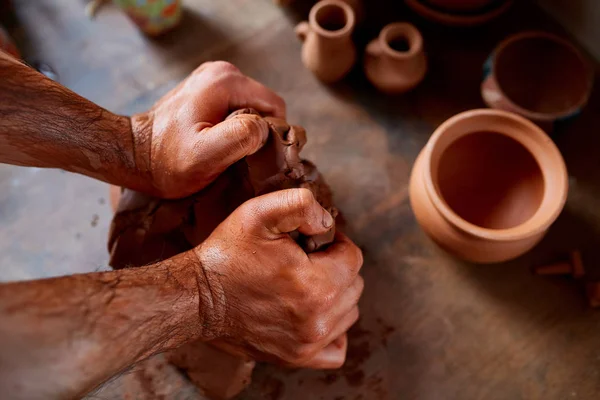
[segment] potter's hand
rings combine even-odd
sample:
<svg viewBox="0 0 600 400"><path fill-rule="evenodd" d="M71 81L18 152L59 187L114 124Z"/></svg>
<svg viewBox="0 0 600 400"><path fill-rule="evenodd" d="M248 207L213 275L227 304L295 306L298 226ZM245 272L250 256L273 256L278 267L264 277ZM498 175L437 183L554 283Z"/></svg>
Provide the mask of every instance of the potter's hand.
<svg viewBox="0 0 600 400"><path fill-rule="evenodd" d="M202 268L201 279L210 290L203 293L200 300L204 315L202 325L205 330L203 336L225 350L257 359L281 363L292 366L316 368L339 368L345 360L346 346L345 332L357 321L359 314L357 303L363 289L363 280L358 274L363 261L361 252L345 235L337 234L336 241L323 251L306 254L288 233L297 230L308 236L326 232L333 223L331 216L316 201L310 191L303 189L290 189L261 196L244 203L222 223L204 243L195 249Z"/></svg>
<svg viewBox="0 0 600 400"><path fill-rule="evenodd" d="M174 198L187 196L205 187L229 166L244 157L257 151L267 139L268 125L256 115L242 115L223 121L230 112L250 106L265 115L285 118L285 104L281 98L261 84L244 75L234 66L225 62L209 62L203 64L178 86L166 95L147 112L133 116L131 120L138 168L145 169L155 193L161 197Z"/></svg>

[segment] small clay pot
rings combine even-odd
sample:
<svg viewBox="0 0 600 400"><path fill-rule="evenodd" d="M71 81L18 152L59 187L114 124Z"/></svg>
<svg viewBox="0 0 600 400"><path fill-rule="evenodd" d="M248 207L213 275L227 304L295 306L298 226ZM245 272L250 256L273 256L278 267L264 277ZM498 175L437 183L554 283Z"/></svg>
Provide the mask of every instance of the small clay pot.
<svg viewBox="0 0 600 400"><path fill-rule="evenodd" d="M370 42L366 49L364 64L365 73L370 82L381 91L388 93L403 93L417 86L424 78L427 68L427 62L423 48L423 40L419 31L412 25L408 23L393 23L384 27L377 38Z"/></svg>
<svg viewBox="0 0 600 400"><path fill-rule="evenodd" d="M302 61L306 68L313 72L317 78L326 83L330 83L340 80L350 71L356 60L356 50L351 38L351 35L355 25L355 15L353 9L343 1L337 0L323 0L314 5L309 14L309 22L302 22L296 26L295 30L299 39L304 42L301 55Z"/></svg>
<svg viewBox="0 0 600 400"><path fill-rule="evenodd" d="M512 259L526 252L539 242L561 211L566 201L568 186L567 170L561 154L553 142L538 126L518 115L500 110L481 109L464 112L452 117L437 128L415 162L410 179L409 188L410 202L417 220L427 234L444 249L462 259L479 263L492 263Z"/></svg>
<svg viewBox="0 0 600 400"><path fill-rule="evenodd" d="M546 32L524 32L509 37L499 44L484 67L484 79L480 89L483 99L489 107L515 112L535 122L547 131L551 131L555 122L576 116L587 102L593 85L593 70L590 64L581 53L567 40Z"/></svg>

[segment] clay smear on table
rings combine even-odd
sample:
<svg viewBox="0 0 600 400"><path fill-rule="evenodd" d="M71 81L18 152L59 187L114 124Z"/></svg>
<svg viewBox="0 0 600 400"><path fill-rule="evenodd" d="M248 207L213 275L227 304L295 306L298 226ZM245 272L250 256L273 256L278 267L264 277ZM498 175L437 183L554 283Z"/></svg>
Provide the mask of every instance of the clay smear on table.
<svg viewBox="0 0 600 400"><path fill-rule="evenodd" d="M331 191L314 165L300 158L300 152L307 141L304 129L298 126L291 126L281 119L266 117L270 130L270 135L264 147L256 153L232 165L210 185L198 193L180 200L168 200L152 197L126 189L122 190L109 235L110 265L116 269L141 266L167 258L196 246L206 239L219 223L240 205L250 198L278 190L293 188L307 188L313 193L318 201L335 218L338 212L333 205ZM249 384L255 361L232 356L199 340L167 353L167 359L186 373L189 379L212 398L230 398L237 394ZM314 251L333 241L335 226L325 234L309 237L298 234L293 236L307 252ZM244 109L231 114L228 118L243 113L258 114L254 110Z"/></svg>

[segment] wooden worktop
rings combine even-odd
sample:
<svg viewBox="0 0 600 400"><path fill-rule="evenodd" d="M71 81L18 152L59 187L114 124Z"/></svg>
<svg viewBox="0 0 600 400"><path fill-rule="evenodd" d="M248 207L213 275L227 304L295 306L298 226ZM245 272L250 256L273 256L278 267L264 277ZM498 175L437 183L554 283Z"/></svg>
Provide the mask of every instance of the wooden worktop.
<svg viewBox="0 0 600 400"><path fill-rule="evenodd" d="M518 30L542 28L560 32L560 28L529 2L519 2L509 13L493 23L474 29L448 29L426 22L403 7L401 0L369 3L368 22L355 33L360 50L389 21L412 21L423 32L430 69L425 81L414 92L393 98L377 93L365 80L359 64L346 80L333 86L323 86L300 64L300 45L292 31L295 23L306 15L306 7L286 11L267 0L185 0L186 13L181 28L158 40L147 40L112 4L102 9L94 21L85 17L83 1L65 0L15 1L17 25L11 27L28 61L44 61L56 71L61 83L114 112L128 114L144 110L204 61L222 59L234 63L245 73L271 87L287 101L289 122L306 127L309 142L303 154L317 164L334 191L336 200L347 221L350 234L364 251L366 288L360 304L362 315L359 325L351 331L348 361L342 371L289 371L262 365L256 369L253 383L242 399L418 399L555 400L600 398L600 312L588 309L581 284L568 278L544 278L531 275L530 267L551 261L574 248L582 249L589 279L600 278L597 252L600 236L600 92L596 90L587 109L568 128L554 137L568 165L571 185L567 207L546 238L534 251L513 262L488 266L469 265L449 257L436 247L415 222L407 197L407 185L412 163L436 126L457 112L484 106L479 93L482 64L499 39ZM5 166L0 168L0 259L5 280L94 270L106 263L105 236L110 217L104 185L75 175Z"/></svg>

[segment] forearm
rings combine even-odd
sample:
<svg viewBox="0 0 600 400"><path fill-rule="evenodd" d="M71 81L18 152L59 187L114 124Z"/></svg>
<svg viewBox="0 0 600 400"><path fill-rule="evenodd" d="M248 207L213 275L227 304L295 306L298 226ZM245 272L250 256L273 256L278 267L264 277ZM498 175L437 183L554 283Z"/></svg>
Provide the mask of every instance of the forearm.
<svg viewBox="0 0 600 400"><path fill-rule="evenodd" d="M0 284L0 393L11 393L11 398L26 399L71 398L85 393L137 361L200 337L203 323L201 316L203 302L198 299L204 284L197 273L198 259L191 253L184 253L166 261L146 267L99 273L86 274L27 282Z"/></svg>
<svg viewBox="0 0 600 400"><path fill-rule="evenodd" d="M129 118L116 115L85 99L0 51L0 163L8 163L16 165L58 168L87 175L107 182L148 192L153 191L148 186L150 171L143 156L149 149L150 143L135 143Z"/></svg>

